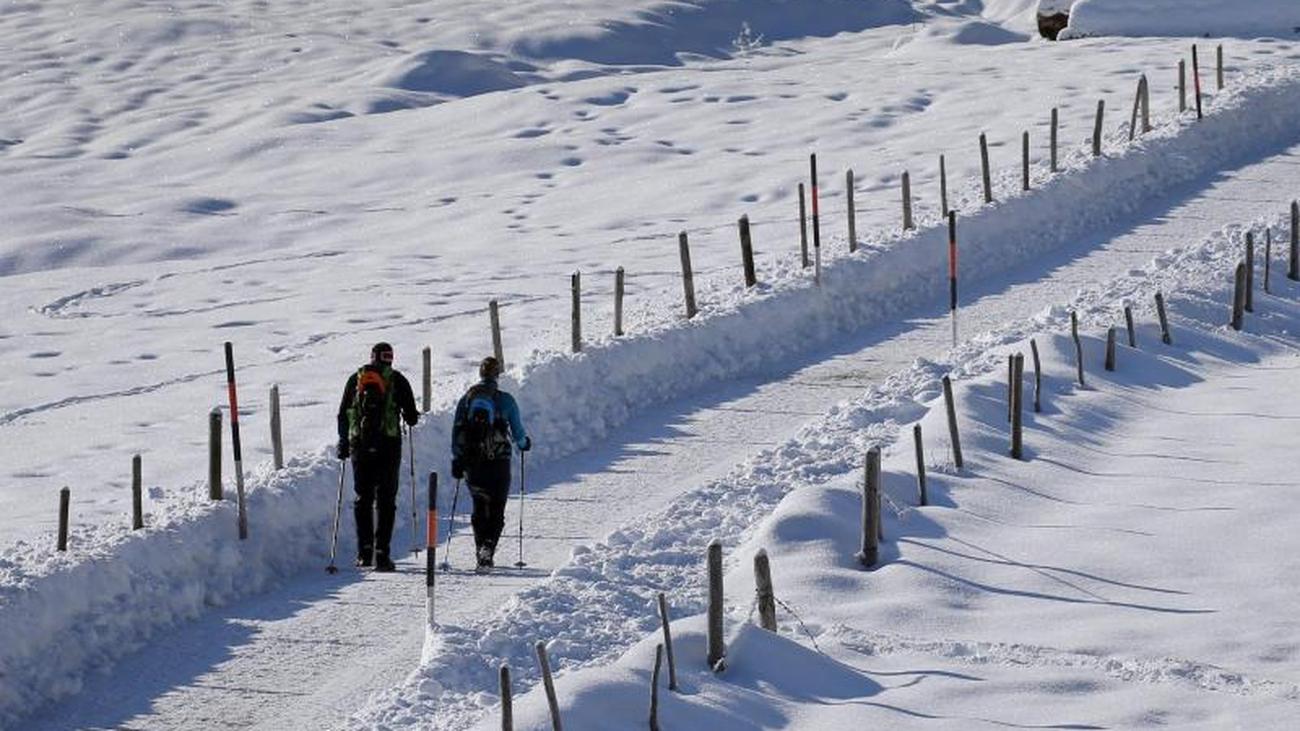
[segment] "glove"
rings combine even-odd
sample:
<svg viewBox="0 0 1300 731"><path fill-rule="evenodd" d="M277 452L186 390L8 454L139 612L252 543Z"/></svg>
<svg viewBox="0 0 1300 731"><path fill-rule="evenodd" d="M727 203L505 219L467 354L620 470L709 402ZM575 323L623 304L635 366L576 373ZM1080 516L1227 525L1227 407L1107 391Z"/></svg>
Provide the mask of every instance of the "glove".
<svg viewBox="0 0 1300 731"><path fill-rule="evenodd" d="M344 438L339 440L336 450L338 458L341 460L349 459L351 451L348 439Z"/></svg>
<svg viewBox="0 0 1300 731"><path fill-rule="evenodd" d="M408 427L413 427L417 425L420 418L418 414L411 414L404 417L404 419Z"/></svg>
<svg viewBox="0 0 1300 731"><path fill-rule="evenodd" d="M464 469L459 459L453 459L452 463L451 472L454 479L459 480L463 479L464 475Z"/></svg>
<svg viewBox="0 0 1300 731"><path fill-rule="evenodd" d="M519 445L520 452L526 452L530 451L531 447L531 437L525 437L523 443Z"/></svg>

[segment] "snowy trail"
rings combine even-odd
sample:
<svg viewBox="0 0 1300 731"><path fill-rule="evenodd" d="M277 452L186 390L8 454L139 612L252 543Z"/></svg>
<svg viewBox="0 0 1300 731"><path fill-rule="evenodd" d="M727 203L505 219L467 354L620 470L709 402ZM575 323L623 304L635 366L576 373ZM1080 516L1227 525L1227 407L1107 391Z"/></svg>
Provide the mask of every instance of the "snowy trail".
<svg viewBox="0 0 1300 731"><path fill-rule="evenodd" d="M422 636L422 586L412 560L393 576L346 574L343 580L308 574L270 594L223 609L159 637L147 649L119 663L110 677L91 680L79 697L31 721L29 728L101 727L184 728L198 725L265 728L341 726L369 694L397 684L419 658ZM511 595L538 582L566 560L572 547L599 539L626 522L667 505L681 492L699 486L796 431L804 422L921 357L936 358L949 347L947 314L936 309L894 326L865 330L828 351L810 354L787 371L738 382L658 408L616 432L602 445L530 472L526 534L529 568L522 572L504 570L487 579L456 572L439 576L440 622L471 627L494 612ZM1280 212L1300 183L1300 144L1175 192L1134 214L1127 226L1096 232L1093 237L963 294L963 337L1059 303L1083 284L1096 285L1145 263L1161 251L1198 242L1226 225ZM469 557L464 494L452 561L463 568ZM514 562L516 514L511 504L500 563ZM409 538L399 533L394 546L402 547Z"/></svg>

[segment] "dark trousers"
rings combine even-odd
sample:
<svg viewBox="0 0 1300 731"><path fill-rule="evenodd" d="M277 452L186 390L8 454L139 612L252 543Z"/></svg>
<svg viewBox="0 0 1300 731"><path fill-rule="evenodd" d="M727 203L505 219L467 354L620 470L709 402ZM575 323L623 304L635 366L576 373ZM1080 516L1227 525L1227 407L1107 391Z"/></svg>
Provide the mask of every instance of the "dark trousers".
<svg viewBox="0 0 1300 731"><path fill-rule="evenodd" d="M509 459L489 462L469 470L467 481L473 502L473 511L471 520L477 549L485 546L494 553L504 526L504 512L511 484L511 463Z"/></svg>
<svg viewBox="0 0 1300 731"><path fill-rule="evenodd" d="M388 556L394 524L402 454L402 444L400 440L388 440L378 450L371 452L359 451L353 455L354 487L355 492L354 513L357 534L358 552L360 556L371 556L371 551Z"/></svg>

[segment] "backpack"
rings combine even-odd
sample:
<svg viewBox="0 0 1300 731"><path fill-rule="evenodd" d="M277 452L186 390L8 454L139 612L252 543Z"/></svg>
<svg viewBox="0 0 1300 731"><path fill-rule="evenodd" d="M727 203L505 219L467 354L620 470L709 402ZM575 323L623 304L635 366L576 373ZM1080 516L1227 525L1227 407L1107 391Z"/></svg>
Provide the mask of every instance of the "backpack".
<svg viewBox="0 0 1300 731"><path fill-rule="evenodd" d="M370 367L362 367L358 372L352 407L350 411L350 442L355 452L373 452L378 450L385 437L394 436L395 426L391 377L391 369L378 370Z"/></svg>
<svg viewBox="0 0 1300 731"><path fill-rule="evenodd" d="M467 464L474 465L510 457L510 445L507 433L507 423L497 403L497 389L492 385L478 384L470 389L465 396L466 408L460 428L461 457Z"/></svg>

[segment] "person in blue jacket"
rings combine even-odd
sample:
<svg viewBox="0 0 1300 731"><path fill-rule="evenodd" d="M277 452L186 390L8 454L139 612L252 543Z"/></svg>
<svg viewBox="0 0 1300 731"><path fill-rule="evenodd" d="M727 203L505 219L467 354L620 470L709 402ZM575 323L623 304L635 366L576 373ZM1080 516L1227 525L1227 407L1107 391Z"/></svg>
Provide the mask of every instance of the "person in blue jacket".
<svg viewBox="0 0 1300 731"><path fill-rule="evenodd" d="M472 524L475 541L477 565L480 570L492 568L495 550L504 527L504 512L511 484L512 440L521 452L529 451L532 445L523 425L517 403L511 395L497 387L502 365L495 357L487 357L480 363L480 381L461 398L455 412L452 434L452 476L458 480L465 478L473 501Z"/></svg>

